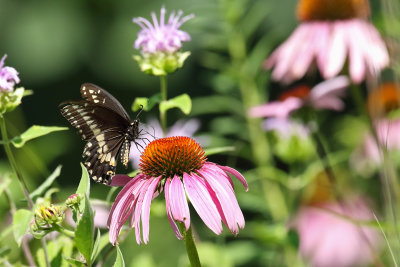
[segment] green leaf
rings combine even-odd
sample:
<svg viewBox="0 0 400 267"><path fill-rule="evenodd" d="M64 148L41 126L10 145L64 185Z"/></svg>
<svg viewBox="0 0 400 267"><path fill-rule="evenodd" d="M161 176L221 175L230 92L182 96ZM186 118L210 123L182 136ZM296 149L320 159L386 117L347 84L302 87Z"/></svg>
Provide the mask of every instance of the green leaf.
<svg viewBox="0 0 400 267"><path fill-rule="evenodd" d="M89 199L90 191L90 182L89 175L85 166L81 163L82 174L80 182L77 189L76 194L81 194L87 196ZM82 213L84 210L85 202L81 201L79 208L79 209Z"/></svg>
<svg viewBox="0 0 400 267"><path fill-rule="evenodd" d="M104 233L100 238L100 231L98 231L98 233L95 245L94 246L92 257L92 261L93 263L98 256L101 251L109 244L110 244L109 239L109 234L108 232ZM97 250L96 248L97 246Z"/></svg>
<svg viewBox="0 0 400 267"><path fill-rule="evenodd" d="M183 94L166 101L162 101L160 104L160 112L164 112L164 113L168 110L174 108L179 108L184 114L188 115L191 111L192 106L192 102L190 96L187 94Z"/></svg>
<svg viewBox="0 0 400 267"><path fill-rule="evenodd" d="M18 209L15 213L13 217L13 229L14 237L19 247L21 243L22 238L27 232L33 217L33 213L31 211L23 209Z"/></svg>
<svg viewBox="0 0 400 267"><path fill-rule="evenodd" d="M91 261L94 262L94 261L97 256L99 252L99 247L101 235L100 237L100 231L101 230L97 229L97 236L95 242L93 246L93 249L91 257Z"/></svg>
<svg viewBox="0 0 400 267"><path fill-rule="evenodd" d="M47 179L34 191L30 194L30 197L33 199L42 195L51 185L60 174L61 172L61 165L59 165Z"/></svg>
<svg viewBox="0 0 400 267"><path fill-rule="evenodd" d="M78 260L72 258L68 258L64 257L65 260L73 266L76 267L84 267L88 265L84 265L86 264Z"/></svg>
<svg viewBox="0 0 400 267"><path fill-rule="evenodd" d="M116 260L113 266L114 267L125 267L125 265L122 253L121 252L119 246L116 246L117 251L117 255Z"/></svg>
<svg viewBox="0 0 400 267"><path fill-rule="evenodd" d="M221 153L235 151L235 147L233 146L227 146L223 147L218 147L205 149L205 155L210 156L208 155L219 154Z"/></svg>
<svg viewBox="0 0 400 267"><path fill-rule="evenodd" d="M85 207L82 216L77 225L75 233L75 241L77 249L79 250L86 260L88 266L90 266L93 247L94 233L94 216L92 208L86 195L85 197Z"/></svg>
<svg viewBox="0 0 400 267"><path fill-rule="evenodd" d="M161 94L155 94L149 98L143 97L136 97L132 105L132 111L136 112L136 111L140 109L141 105L142 105L144 110L147 111L151 110L156 104L161 102Z"/></svg>
<svg viewBox="0 0 400 267"><path fill-rule="evenodd" d="M30 127L30 128L20 135L15 137L11 140L12 144L17 148L20 148L28 141L44 135L46 135L52 132L65 130L69 129L67 127L47 126L42 126L34 125Z"/></svg>
<svg viewBox="0 0 400 267"><path fill-rule="evenodd" d="M193 109L191 115L196 116L205 114L222 113L229 113L241 116L242 117L244 116L243 112L243 108L242 104L238 99L231 96L213 95L215 96L198 97L193 99Z"/></svg>

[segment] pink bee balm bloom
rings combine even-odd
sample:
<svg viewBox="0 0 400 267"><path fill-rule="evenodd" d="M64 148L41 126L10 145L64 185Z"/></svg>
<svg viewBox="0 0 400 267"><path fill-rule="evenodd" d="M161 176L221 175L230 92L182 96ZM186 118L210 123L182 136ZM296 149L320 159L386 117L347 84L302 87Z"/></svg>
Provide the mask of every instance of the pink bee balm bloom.
<svg viewBox="0 0 400 267"><path fill-rule="evenodd" d="M6 60L7 55L4 55L1 60L0 63L0 92L5 91L5 92L9 92L13 91L15 84L19 84L20 80L18 76L18 72L12 67L4 66L5 58Z"/></svg>
<svg viewBox="0 0 400 267"><path fill-rule="evenodd" d="M314 60L323 78L328 79L337 76L344 66L347 58L349 65L349 74L353 82L358 83L362 82L367 75L376 75L389 64L389 58L387 49L379 33L371 23L365 20L357 18L352 19L338 20L314 20L302 22L285 42L275 50L265 62L265 68L269 69L274 68L272 75L273 79L286 83L290 83L295 80L302 78L310 68Z"/></svg>
<svg viewBox="0 0 400 267"><path fill-rule="evenodd" d="M221 220L233 234L237 234L240 228L244 227L245 223L244 218L237 201L234 192L233 184L229 174L235 177L248 189L247 182L239 172L232 168L215 164L207 161L204 150L192 139L188 137L169 137L155 140L148 145L142 154L139 174L133 178L123 175L114 176L111 185L125 185L117 197L111 209L108 220L108 225L110 229L109 237L112 244L118 243L117 239L121 228L128 219L131 227L135 227L136 240L139 245L143 242L147 244L149 240L149 217L151 200L164 190L167 214L176 236L180 239L184 238L175 222L182 222L187 231L190 226L188 199L205 224L216 234L220 234L223 230Z"/></svg>
<svg viewBox="0 0 400 267"><path fill-rule="evenodd" d="M304 87L298 87L282 95L281 100L271 102L258 106L253 107L248 110L248 115L252 117L269 117L286 118L294 111L299 109L304 106L309 106L316 109L327 109L339 111L344 108L344 104L341 98L344 94L349 84L349 80L344 76L340 76L326 81L321 82L310 90Z"/></svg>
<svg viewBox="0 0 400 267"><path fill-rule="evenodd" d="M153 24L148 20L142 17L134 18L133 22L137 24L142 28L138 35L134 45L136 49L141 49L143 53L148 53L152 54L158 52L162 52L173 53L180 49L182 45L182 42L190 41L190 35L186 32L179 30L179 26L195 16L192 14L182 17L183 13L181 10L176 13L172 12L168 20L167 24L165 24L165 17L166 9L162 6L160 13L160 21L158 21L155 12L151 13Z"/></svg>
<svg viewBox="0 0 400 267"><path fill-rule="evenodd" d="M305 206L300 209L294 221L294 227L298 232L300 240L299 249L300 254L314 267L340 267L363 266L373 262L374 254L379 252L381 237L375 228L358 225L353 221L366 222L375 220L372 212L368 207L364 200L360 198L356 198L343 203L327 202L312 206Z"/></svg>

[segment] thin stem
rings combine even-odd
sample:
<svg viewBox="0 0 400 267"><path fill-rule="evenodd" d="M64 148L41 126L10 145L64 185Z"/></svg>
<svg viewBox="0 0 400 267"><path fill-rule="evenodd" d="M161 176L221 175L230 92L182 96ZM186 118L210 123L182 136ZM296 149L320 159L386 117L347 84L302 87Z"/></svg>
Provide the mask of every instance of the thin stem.
<svg viewBox="0 0 400 267"><path fill-rule="evenodd" d="M20 171L19 170L15 159L10 146L9 144L9 140L7 134L6 126L5 121L3 115L0 115L0 130L2 134L2 138L4 142L4 147L11 166L19 181L23 191L25 195L26 200L28 201L28 205L30 209L32 209L34 205L33 201L30 197L28 189Z"/></svg>
<svg viewBox="0 0 400 267"><path fill-rule="evenodd" d="M163 75L165 76L160 76L160 83L161 97L162 101L167 101L167 76ZM160 110L160 120L163 132L163 136L164 135L166 134L167 124L167 119L166 112Z"/></svg>
<svg viewBox="0 0 400 267"><path fill-rule="evenodd" d="M28 207L32 210L34 206L33 200L31 199L27 186L19 169L11 149L10 144L7 133L6 125L3 114L0 114L0 130L2 135L2 139L4 143L4 145L5 151L11 166L19 181L23 191L26 199L28 203ZM50 267L50 264L47 249L46 243L44 239L41 239L41 242L44 253L46 265L48 267Z"/></svg>
<svg viewBox="0 0 400 267"><path fill-rule="evenodd" d="M196 246L194 240L191 226L186 232L185 235L184 239L187 253L190 263L192 267L200 267L201 265L198 254Z"/></svg>
<svg viewBox="0 0 400 267"><path fill-rule="evenodd" d="M59 225L54 224L56 225L53 225L54 230L55 230L69 237L73 238L75 237L75 233L72 231L59 226Z"/></svg>

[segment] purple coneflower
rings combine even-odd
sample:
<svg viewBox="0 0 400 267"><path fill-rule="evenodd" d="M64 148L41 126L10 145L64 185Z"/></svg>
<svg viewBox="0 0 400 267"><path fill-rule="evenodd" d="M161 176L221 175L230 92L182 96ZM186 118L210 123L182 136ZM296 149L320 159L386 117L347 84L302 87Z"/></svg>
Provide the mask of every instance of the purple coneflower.
<svg viewBox="0 0 400 267"><path fill-rule="evenodd" d="M237 201L234 192L233 184L229 174L235 177L248 189L247 182L239 172L232 168L215 164L207 161L203 148L192 139L188 137L170 137L155 140L148 145L142 154L139 174L133 178L123 175L114 176L111 185L124 185L113 205L108 219L110 242L113 244L117 243L117 239L121 228L128 219L131 227L135 227L136 240L138 244L142 244L142 234L144 243L149 242L149 217L151 201L164 189L167 214L175 235L180 239L184 238L176 222L182 223L187 231L190 227L190 216L188 204L188 199L205 224L216 234L220 234L223 230L221 221L225 223L232 233L237 234L240 228L244 227L245 223L244 218ZM143 232L141 235L141 227Z"/></svg>
<svg viewBox="0 0 400 267"><path fill-rule="evenodd" d="M160 13L160 21L158 21L155 12L151 13L153 24L148 20L142 17L134 18L133 22L139 25L143 29L138 33L138 37L135 43L135 48L140 49L145 53L153 53L160 52L173 53L180 49L182 45L182 42L190 41L190 36L187 32L179 30L181 25L195 16L192 14L182 17L183 13L180 9L176 15L173 11L165 25L165 17L166 9L162 6Z"/></svg>
<svg viewBox="0 0 400 267"><path fill-rule="evenodd" d="M277 101L273 101L262 105L250 108L248 112L249 116L254 117L269 117L286 118L294 111L299 109L304 106L309 106L315 109L327 109L339 111L344 108L344 104L340 97L342 97L346 90L349 84L349 80L344 76L340 76L320 83L311 89L305 86L299 86L282 94Z"/></svg>
<svg viewBox="0 0 400 267"><path fill-rule="evenodd" d="M369 227L361 224L367 222L374 221L373 213L368 206L364 198L358 197L350 197L344 202L327 201L303 206L299 210L293 223L293 227L297 230L300 239L299 248L300 255L308 261L313 267L330 267L369 266L373 261L376 256L374 253L378 254L381 246L381 236L374 227Z"/></svg>
<svg viewBox="0 0 400 267"><path fill-rule="evenodd" d="M266 69L274 68L272 75L273 79L287 83L302 78L306 73L314 61L323 77L329 79L339 74L347 59L349 67L348 71L352 81L356 83L362 82L367 75L376 75L389 64L389 56L385 45L380 35L373 25L365 19L369 16L369 8L368 1L350 0L300 0L298 8L298 15L302 22L292 34L287 41L277 48L265 62Z"/></svg>
<svg viewBox="0 0 400 267"><path fill-rule="evenodd" d="M18 76L18 72L12 67L4 66L5 58L6 60L7 55L4 55L1 60L0 63L0 92L9 92L13 91L15 84L19 84L20 80Z"/></svg>

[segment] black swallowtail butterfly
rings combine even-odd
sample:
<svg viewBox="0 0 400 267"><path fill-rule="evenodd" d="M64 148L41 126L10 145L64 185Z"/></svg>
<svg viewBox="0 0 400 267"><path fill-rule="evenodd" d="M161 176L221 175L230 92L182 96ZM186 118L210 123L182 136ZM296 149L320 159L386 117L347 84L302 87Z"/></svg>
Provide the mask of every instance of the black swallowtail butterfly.
<svg viewBox="0 0 400 267"><path fill-rule="evenodd" d="M139 127L139 120L137 117L132 123L127 113L119 102L109 93L105 90L93 84L85 83L80 87L80 92L83 100L73 101L66 101L60 104L61 113L78 131L82 139L87 142L84 149L82 156L87 158L84 163L87 169L89 174L94 181L105 184L109 184L115 173L117 161L120 156L123 164L127 169L129 158L130 144L138 139L140 134Z"/></svg>

